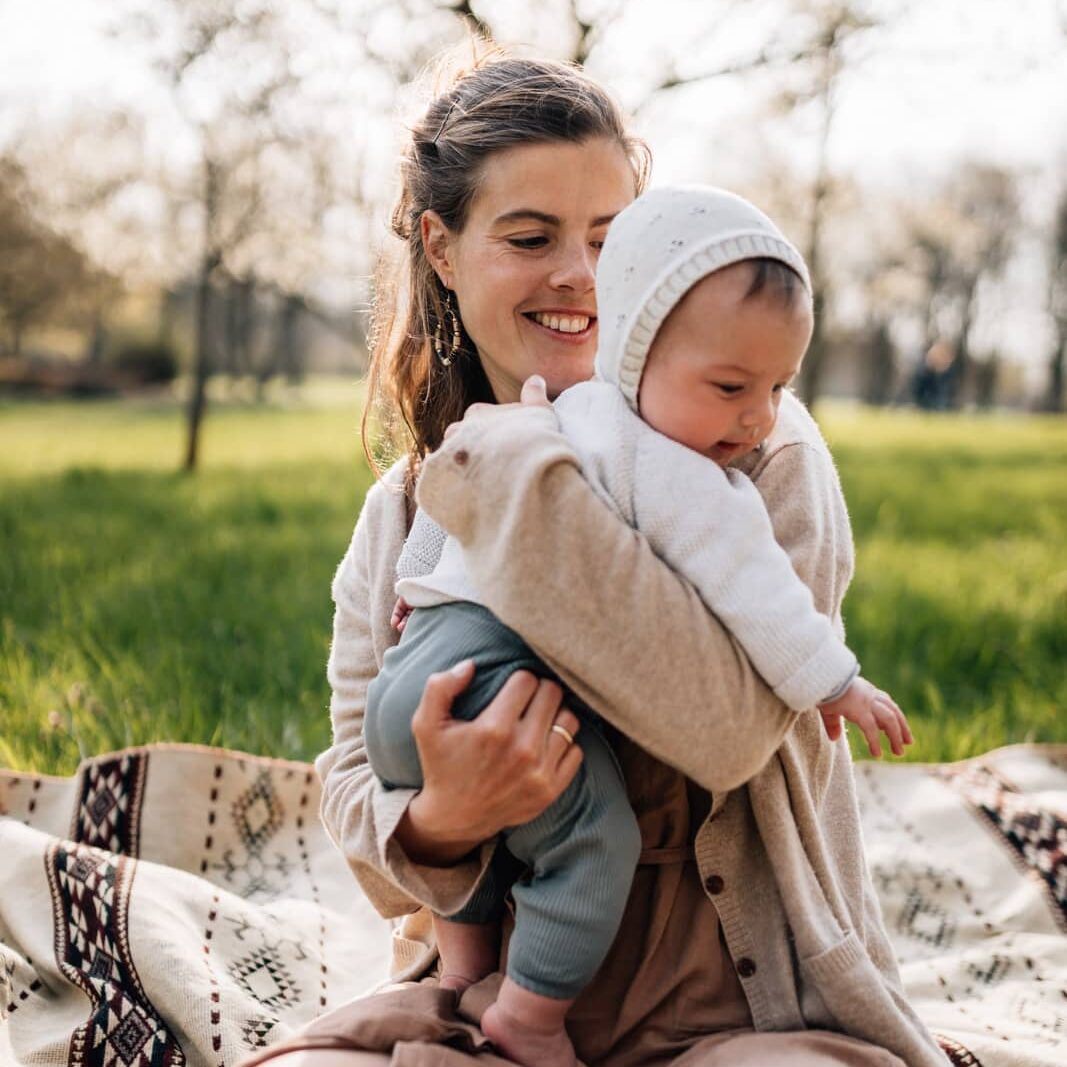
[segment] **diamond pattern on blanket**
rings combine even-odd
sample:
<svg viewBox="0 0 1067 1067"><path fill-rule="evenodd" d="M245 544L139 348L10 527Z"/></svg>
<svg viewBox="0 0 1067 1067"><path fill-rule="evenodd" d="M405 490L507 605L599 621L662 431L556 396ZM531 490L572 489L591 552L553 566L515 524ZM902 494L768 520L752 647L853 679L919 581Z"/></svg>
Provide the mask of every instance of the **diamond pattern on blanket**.
<svg viewBox="0 0 1067 1067"><path fill-rule="evenodd" d="M249 956L237 961L229 970L236 982L261 1004L276 1010L297 1003L301 994L290 972L280 958L267 947L258 947Z"/></svg>
<svg viewBox="0 0 1067 1067"><path fill-rule="evenodd" d="M1050 809L1036 807L1020 794L1013 784L985 763L975 761L959 766L946 766L939 769L940 776L982 815L984 822L1011 851L1018 866L1042 880L1060 927L1067 932L1067 819Z"/></svg>
<svg viewBox="0 0 1067 1067"><path fill-rule="evenodd" d="M269 771L263 770L251 785L233 804L232 813L238 834L250 854L257 857L261 854L263 848L282 826L285 813L272 782Z"/></svg>
<svg viewBox="0 0 1067 1067"><path fill-rule="evenodd" d="M246 1046L251 1049L265 1048L269 1043L268 1036L279 1020L265 1016L253 1016L242 1026L242 1035Z"/></svg>
<svg viewBox="0 0 1067 1067"><path fill-rule="evenodd" d="M72 1034L67 1067L179 1067L185 1063L184 1052L144 992L131 957L127 936L129 894L135 863L129 858L79 844L59 841L48 850L47 865L54 915L56 961L63 975L90 999L90 1018Z"/></svg>
<svg viewBox="0 0 1067 1067"><path fill-rule="evenodd" d="M93 761L86 766L80 784L80 798L76 808L70 835L72 840L120 854L138 856L140 819L148 757L145 753L125 753L118 758Z"/></svg>

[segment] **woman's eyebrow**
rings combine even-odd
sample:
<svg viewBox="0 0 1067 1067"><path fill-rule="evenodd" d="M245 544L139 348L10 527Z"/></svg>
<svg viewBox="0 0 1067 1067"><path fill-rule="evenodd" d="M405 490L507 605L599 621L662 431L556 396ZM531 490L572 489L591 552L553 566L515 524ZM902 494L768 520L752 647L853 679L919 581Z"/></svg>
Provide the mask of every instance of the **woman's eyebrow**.
<svg viewBox="0 0 1067 1067"><path fill-rule="evenodd" d="M499 225L530 220L557 227L561 225L561 219L557 216L533 209L522 208L504 213L494 219L493 225ZM610 224L617 213L598 217L592 220L591 227L597 227Z"/></svg>

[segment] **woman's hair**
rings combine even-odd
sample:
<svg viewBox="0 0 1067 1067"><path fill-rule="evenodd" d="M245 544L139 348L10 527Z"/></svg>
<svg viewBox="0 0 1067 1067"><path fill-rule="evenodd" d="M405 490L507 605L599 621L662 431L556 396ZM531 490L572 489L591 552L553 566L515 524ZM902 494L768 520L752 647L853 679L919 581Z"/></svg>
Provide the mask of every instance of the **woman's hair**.
<svg viewBox="0 0 1067 1067"><path fill-rule="evenodd" d="M375 280L368 393L362 426L363 446L375 472L379 472L368 438L368 420L372 411L386 414L384 429L396 442L406 436L410 455L407 486L412 488L421 459L441 443L446 426L460 418L471 403L495 399L473 345L462 329L460 349L447 367L434 356L433 336L439 325L446 348L452 345L451 321L444 309L445 292L424 251L420 231L421 215L432 208L453 233L463 229L485 165L493 154L516 146L557 142L577 143L598 137L614 140L623 148L633 168L637 193L647 181L650 157L645 143L627 134L620 110L604 90L574 67L552 61L515 58L495 50L454 79L450 88L436 97L414 127L401 162L401 191L391 218L392 230L406 245L406 261L391 268L384 257Z"/></svg>

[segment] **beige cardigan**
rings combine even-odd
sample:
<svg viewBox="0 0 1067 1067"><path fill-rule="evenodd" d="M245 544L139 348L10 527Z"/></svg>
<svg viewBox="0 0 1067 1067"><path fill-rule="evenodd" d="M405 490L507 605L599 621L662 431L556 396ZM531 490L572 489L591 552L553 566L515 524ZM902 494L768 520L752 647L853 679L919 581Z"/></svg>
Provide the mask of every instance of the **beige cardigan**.
<svg viewBox="0 0 1067 1067"><path fill-rule="evenodd" d="M464 545L469 572L495 615L519 632L582 698L653 755L683 772L713 793L712 811L695 838L701 878L722 874L726 888L712 897L732 957L750 962L741 981L758 1030L838 1029L889 1049L913 1067L942 1067L947 1061L905 999L864 860L848 746L827 741L817 713L794 713L777 700L690 586L657 559L641 536L621 523L587 485L550 409L530 408L487 422L464 424L424 465L419 484L419 503ZM391 837L413 792L383 790L368 767L360 733L365 691L394 635L389 626L395 568L407 525L399 466L368 494L355 534L334 582L335 628L329 667L334 744L316 763L324 784L322 818L372 902L387 917L413 912L418 900L446 913L463 906L490 851L448 869L424 868L410 863ZM833 463L813 421L797 400L787 396L776 428L762 449L740 461L765 500L777 536L823 612L837 619L854 563L848 519ZM427 965L432 947L427 936L397 938L406 975ZM417 917L400 934L426 929ZM596 560L596 580L586 577L591 560Z"/></svg>

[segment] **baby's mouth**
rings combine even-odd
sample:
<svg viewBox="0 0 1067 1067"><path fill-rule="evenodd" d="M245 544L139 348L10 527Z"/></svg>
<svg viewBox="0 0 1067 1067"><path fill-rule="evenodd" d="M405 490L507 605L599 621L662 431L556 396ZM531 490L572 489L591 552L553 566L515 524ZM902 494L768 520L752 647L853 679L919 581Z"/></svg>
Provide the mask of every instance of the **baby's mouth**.
<svg viewBox="0 0 1067 1067"><path fill-rule="evenodd" d="M564 334L578 334L586 331L596 319L589 316L578 314L564 314L549 312L530 312L524 314L528 319L545 328Z"/></svg>

